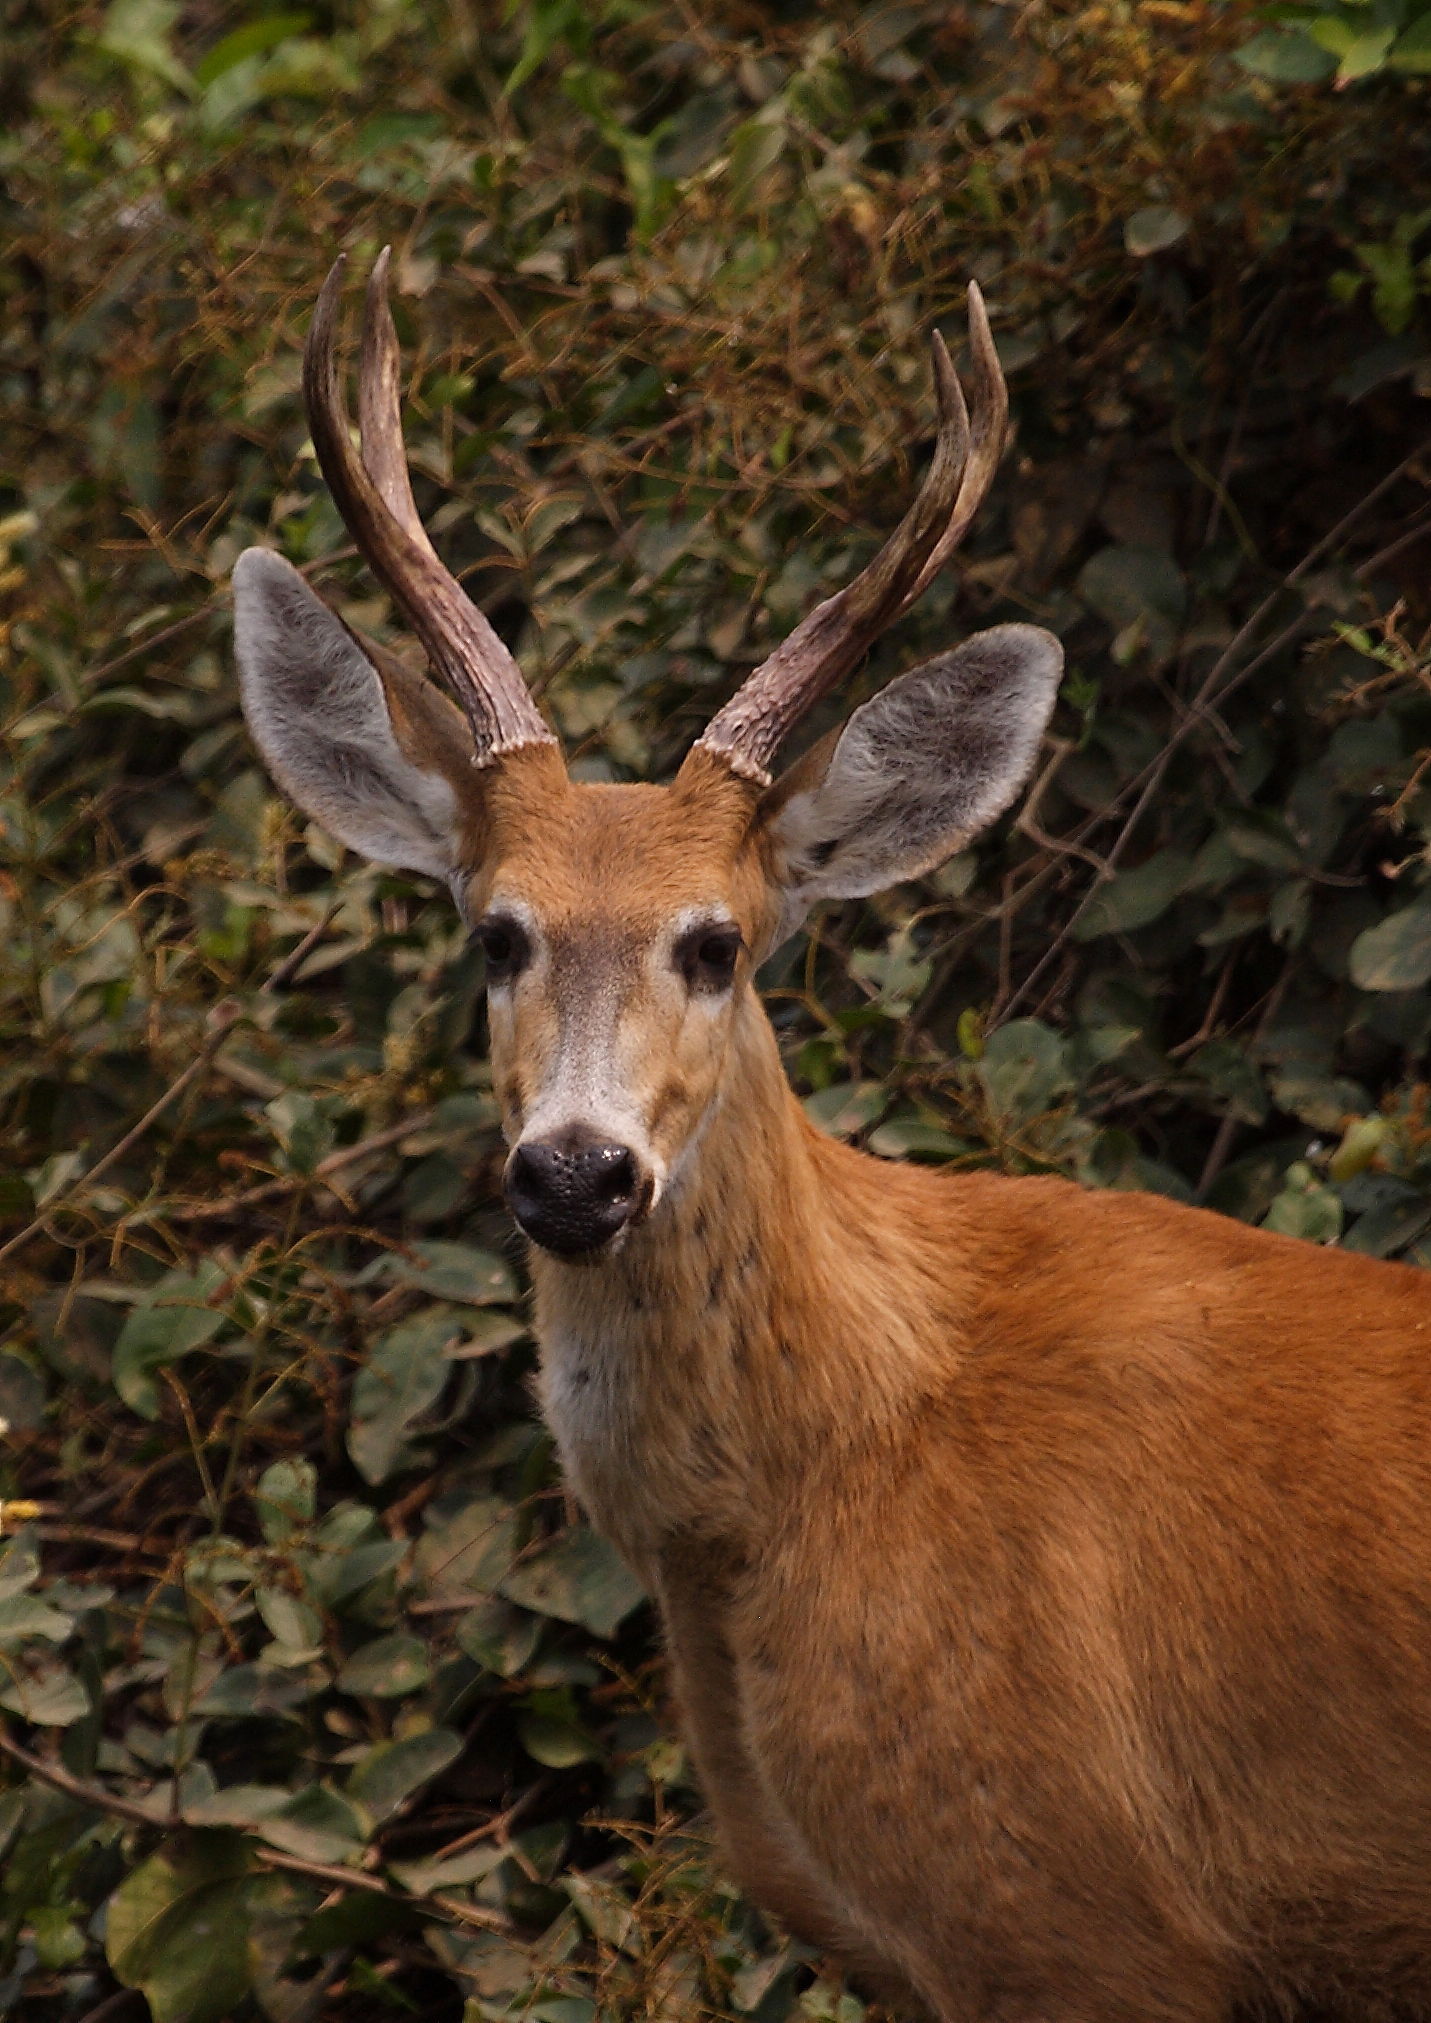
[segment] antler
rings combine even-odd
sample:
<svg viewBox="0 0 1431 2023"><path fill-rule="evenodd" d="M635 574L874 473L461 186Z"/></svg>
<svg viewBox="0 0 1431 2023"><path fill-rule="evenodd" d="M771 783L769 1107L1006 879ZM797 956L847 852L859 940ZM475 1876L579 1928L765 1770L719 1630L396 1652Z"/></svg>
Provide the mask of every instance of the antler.
<svg viewBox="0 0 1431 2023"><path fill-rule="evenodd" d="M556 742L532 699L517 664L488 621L440 561L419 519L412 493L402 435L398 345L387 296L388 248L376 260L367 288L359 383L361 456L353 446L336 357L336 328L346 257L340 255L329 272L315 308L304 356L303 386L312 439L324 477L360 553L406 613L433 666L444 677L469 720L481 765L520 745Z"/></svg>
<svg viewBox="0 0 1431 2023"><path fill-rule="evenodd" d="M854 581L815 608L717 713L697 743L720 754L738 773L764 779L771 758L801 715L856 665L875 639L919 597L965 535L993 479L1003 447L1008 411L1007 391L977 284L969 283L968 304L974 415L972 430L964 396L941 335L933 333L932 362L941 423L934 458L913 507L874 559Z"/></svg>

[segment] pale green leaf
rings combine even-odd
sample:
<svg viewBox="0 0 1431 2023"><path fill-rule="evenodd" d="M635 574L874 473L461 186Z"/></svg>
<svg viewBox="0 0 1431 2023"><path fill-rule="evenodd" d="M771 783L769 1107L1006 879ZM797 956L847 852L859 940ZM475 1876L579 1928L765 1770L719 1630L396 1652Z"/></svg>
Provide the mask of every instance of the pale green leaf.
<svg viewBox="0 0 1431 2023"><path fill-rule="evenodd" d="M261 1838L271 1845L304 1859L326 1863L351 1863L360 1859L371 1826L368 1818L341 1795L325 1785L312 1784L293 1796L282 1808L259 1819L255 1827Z"/></svg>
<svg viewBox="0 0 1431 2023"><path fill-rule="evenodd" d="M37 1596L22 1594L0 1600L0 1647L12 1646L30 1637L38 1637L56 1643L62 1642L70 1636L74 1626L70 1617L48 1605Z"/></svg>
<svg viewBox="0 0 1431 2023"><path fill-rule="evenodd" d="M1127 219L1124 228L1124 241L1127 251L1135 257L1142 258L1167 249L1180 242L1188 233L1190 222L1182 212L1170 206L1152 206L1138 210Z"/></svg>
<svg viewBox="0 0 1431 2023"><path fill-rule="evenodd" d="M150 1288L143 1304L134 1307L124 1323L113 1353L112 1382L121 1399L138 1415L149 1420L158 1417L160 1395L154 1374L215 1338L227 1318L222 1308L211 1304L229 1277L217 1264L206 1260L193 1272L176 1271L168 1273Z"/></svg>
<svg viewBox="0 0 1431 2023"><path fill-rule="evenodd" d="M459 1242L435 1239L410 1242L403 1251L384 1254L363 1276L409 1285L438 1299L480 1306L509 1303L517 1297L517 1286L510 1267L494 1253Z"/></svg>
<svg viewBox="0 0 1431 2023"><path fill-rule="evenodd" d="M221 38L195 66L194 79L201 86L207 86L233 66L253 56L266 52L292 35L300 34L310 25L312 17L307 13L279 13L260 17L233 30Z"/></svg>
<svg viewBox="0 0 1431 2023"><path fill-rule="evenodd" d="M401 1697L420 1690L427 1682L429 1670L426 1648L418 1638L403 1632L393 1632L372 1640L351 1654L338 1673L338 1684L341 1690L358 1695L384 1697Z"/></svg>
<svg viewBox="0 0 1431 2023"><path fill-rule="evenodd" d="M612 1546L595 1532L585 1527L566 1532L531 1556L509 1574L501 1586L505 1597L538 1614L579 1624L601 1637L608 1637L645 1598L644 1590Z"/></svg>
<svg viewBox="0 0 1431 2023"><path fill-rule="evenodd" d="M1431 980L1431 898L1422 897L1360 933L1352 944L1349 956L1349 970L1353 983L1363 990L1382 992L1418 989Z"/></svg>
<svg viewBox="0 0 1431 2023"><path fill-rule="evenodd" d="M1273 1201L1264 1219L1264 1228L1322 1244L1333 1243L1341 1233L1344 1213L1341 1201L1331 1189L1318 1180L1312 1169L1299 1160L1287 1169L1282 1190Z"/></svg>
<svg viewBox="0 0 1431 2023"><path fill-rule="evenodd" d="M449 1308L422 1313L390 1329L376 1341L353 1386L348 1449L355 1464L370 1483L382 1482L410 1457L404 1441L413 1421L438 1399L452 1369L444 1351L461 1334L461 1319Z"/></svg>
<svg viewBox="0 0 1431 2023"><path fill-rule="evenodd" d="M123 1985L143 1991L155 2023L226 2023L250 1988L246 1889L251 1863L237 1835L209 1831L171 1842L130 1873L107 1902L106 1953L115 1976Z"/></svg>
<svg viewBox="0 0 1431 2023"><path fill-rule="evenodd" d="M463 1752L462 1738L447 1728L436 1728L376 1745L353 1767L347 1791L360 1802L376 1822L384 1821L417 1790L451 1766Z"/></svg>
<svg viewBox="0 0 1431 2023"><path fill-rule="evenodd" d="M1157 852L1143 865L1117 874L1096 888L1088 905L1071 930L1075 940L1086 941L1105 935L1132 932L1157 920L1181 893L1194 865L1186 852L1170 848Z"/></svg>
<svg viewBox="0 0 1431 2023"><path fill-rule="evenodd" d="M255 1493L257 1514L264 1537L270 1544L282 1543L313 1518L316 1506L317 1471L310 1459L283 1459L270 1465L260 1478Z"/></svg>
<svg viewBox="0 0 1431 2023"><path fill-rule="evenodd" d="M90 1701L79 1679L65 1666L54 1660L46 1660L21 1666L7 1658L0 1667L0 1706L35 1725L62 1728L84 1718L90 1711Z"/></svg>

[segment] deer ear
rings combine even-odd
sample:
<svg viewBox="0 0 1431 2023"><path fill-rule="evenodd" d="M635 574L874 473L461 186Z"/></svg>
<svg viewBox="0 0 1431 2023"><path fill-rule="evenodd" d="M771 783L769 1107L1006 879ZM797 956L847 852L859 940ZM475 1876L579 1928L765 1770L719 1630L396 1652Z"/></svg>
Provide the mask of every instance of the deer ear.
<svg viewBox="0 0 1431 2023"><path fill-rule="evenodd" d="M272 552L254 547L241 555L234 569L235 637L243 708L255 742L277 782L299 806L345 844L370 859L451 880L466 862L476 796L472 741L460 712L432 686L386 654L369 653L291 565Z"/></svg>
<svg viewBox="0 0 1431 2023"><path fill-rule="evenodd" d="M1031 771L1061 678L1063 650L1052 634L1034 626L1011 624L991 629L893 681L768 790L761 811L784 901L776 940L794 931L810 905L822 898L862 896L933 869L1007 808Z"/></svg>

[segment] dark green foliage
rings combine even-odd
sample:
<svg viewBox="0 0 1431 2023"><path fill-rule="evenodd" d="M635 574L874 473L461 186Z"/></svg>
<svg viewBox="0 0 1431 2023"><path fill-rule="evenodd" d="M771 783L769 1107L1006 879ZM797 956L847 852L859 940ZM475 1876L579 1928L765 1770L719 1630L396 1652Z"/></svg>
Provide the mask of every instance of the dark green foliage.
<svg viewBox="0 0 1431 2023"><path fill-rule="evenodd" d="M225 583L242 545L271 542L375 635L394 629L317 480L296 390L307 311L333 253L395 245L396 309L413 376L408 442L435 537L516 648L587 777L663 776L728 686L895 524L928 448L927 328L958 335L965 278L983 282L1011 383L1018 438L969 549L851 687L855 696L982 622L1031 616L1065 638L1070 673L1025 811L924 883L826 916L770 965L769 998L811 1113L884 1156L1066 1172L1091 1185L1153 1187L1319 1241L1431 1262L1431 1133L1423 1075L1431 1008L1428 284L1431 101L1413 55L1425 8L1210 5L642 7L633 2L231 11L143 0L57 11L1 0L0 585L5 640L0 1103L0 1408L8 1537L0 1565L0 2011L60 2023L130 1986L162 2023L217 2018L857 2018L864 2013L734 1900L690 1823L697 1799L665 1725L649 1614L627 1573L566 1503L528 1399L532 1365L481 1041L480 971L441 892L354 864L273 798L237 721ZM1382 48L1366 63L1335 42L1349 20Z"/></svg>

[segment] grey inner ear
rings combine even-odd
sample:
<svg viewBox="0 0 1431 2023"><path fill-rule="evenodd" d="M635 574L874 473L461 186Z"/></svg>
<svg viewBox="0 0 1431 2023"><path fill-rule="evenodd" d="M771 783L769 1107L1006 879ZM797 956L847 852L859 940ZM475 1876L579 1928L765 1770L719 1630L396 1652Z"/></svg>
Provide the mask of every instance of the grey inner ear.
<svg viewBox="0 0 1431 2023"><path fill-rule="evenodd" d="M276 780L296 803L351 848L372 859L446 878L453 870L458 850L459 814L455 792L441 773L413 765L397 742L379 674L350 633L288 563L268 551L253 548L242 555L234 570L235 636L243 708L256 742Z"/></svg>
<svg viewBox="0 0 1431 2023"><path fill-rule="evenodd" d="M1063 652L1054 636L1034 626L1006 625L979 634L959 648L898 678L851 717L818 784L791 796L776 818L794 921L815 898L861 896L933 868L1006 809L1032 768L1061 677Z"/></svg>

